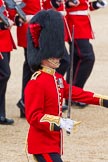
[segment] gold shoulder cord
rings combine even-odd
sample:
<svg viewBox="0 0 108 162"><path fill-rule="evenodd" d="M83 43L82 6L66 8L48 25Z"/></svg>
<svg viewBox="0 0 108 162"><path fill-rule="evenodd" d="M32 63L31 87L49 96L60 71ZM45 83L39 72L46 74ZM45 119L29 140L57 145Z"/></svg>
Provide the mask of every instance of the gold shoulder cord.
<svg viewBox="0 0 108 162"><path fill-rule="evenodd" d="M37 71L32 75L31 80L36 80L36 79L41 73L41 71Z"/></svg>

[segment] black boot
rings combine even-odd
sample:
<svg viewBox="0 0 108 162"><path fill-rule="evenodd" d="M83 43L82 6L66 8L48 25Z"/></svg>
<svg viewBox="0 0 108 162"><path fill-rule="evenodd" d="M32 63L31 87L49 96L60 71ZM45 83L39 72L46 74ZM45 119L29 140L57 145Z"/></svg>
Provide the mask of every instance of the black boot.
<svg viewBox="0 0 108 162"><path fill-rule="evenodd" d="M25 118L25 107L24 103L22 99L20 99L17 104L18 108L20 108L20 118Z"/></svg>
<svg viewBox="0 0 108 162"><path fill-rule="evenodd" d="M9 119L2 116L0 118L0 124L5 125L11 125L15 122L14 121L13 119Z"/></svg>
<svg viewBox="0 0 108 162"><path fill-rule="evenodd" d="M20 118L25 118L25 114L20 108Z"/></svg>

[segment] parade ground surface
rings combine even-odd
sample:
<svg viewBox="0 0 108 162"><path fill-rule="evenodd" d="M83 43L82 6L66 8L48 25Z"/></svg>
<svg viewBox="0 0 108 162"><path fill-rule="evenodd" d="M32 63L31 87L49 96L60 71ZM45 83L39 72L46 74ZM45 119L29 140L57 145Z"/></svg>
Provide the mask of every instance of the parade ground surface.
<svg viewBox="0 0 108 162"><path fill-rule="evenodd" d="M77 129L77 130L72 132L71 135L67 135L64 130L64 154L62 157L65 162L108 162L108 110L102 107L90 105L82 110L77 107L72 107L72 112L71 116L74 120L83 121ZM8 88L6 96L6 109L7 117L15 119L14 125L10 126L0 125L0 162L28 162L27 160L25 148L26 144L26 139L28 128L28 124L26 120L19 117L19 110L16 105L16 104L20 97L21 93L22 68L24 58L23 53L23 49L18 47L18 49L13 51L11 55L11 77L8 84ZM103 95L108 95L108 7L91 13L91 18L93 27L95 34L95 40L91 40L94 47L95 55L96 59L94 67L92 73L85 86L85 90L90 90ZM16 38L15 26L12 30L15 40ZM28 154L29 162L33 162L32 156ZM66 116L65 112L62 116Z"/></svg>

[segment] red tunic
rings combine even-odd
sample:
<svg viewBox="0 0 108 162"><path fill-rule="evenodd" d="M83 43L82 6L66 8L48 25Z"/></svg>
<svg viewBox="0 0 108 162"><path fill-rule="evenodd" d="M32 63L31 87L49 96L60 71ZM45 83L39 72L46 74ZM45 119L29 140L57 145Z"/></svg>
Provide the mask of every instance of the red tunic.
<svg viewBox="0 0 108 162"><path fill-rule="evenodd" d="M67 41L69 40L69 35L67 27L66 17L64 16L66 16L66 12L64 3L60 3L62 4L55 10L61 13L63 17L64 25L64 36L65 36L64 40ZM44 3L44 9L51 9L52 8L51 1L52 0L46 0Z"/></svg>
<svg viewBox="0 0 108 162"><path fill-rule="evenodd" d="M93 10L92 6L91 8L91 2L90 4L89 0L80 0L80 4L76 7L71 7L65 10L67 10L67 19L70 30L72 33L72 27L74 24L74 35L75 39L92 39L94 38L94 34L92 28L90 19L89 10Z"/></svg>
<svg viewBox="0 0 108 162"><path fill-rule="evenodd" d="M0 30L0 52L9 52L13 50L14 47L15 49L15 45L11 34L10 29L5 29L7 30ZM4 4L3 0L0 0L0 8L3 4L4 6ZM4 15L9 16L8 14L10 14L6 11L5 10Z"/></svg>
<svg viewBox="0 0 108 162"><path fill-rule="evenodd" d="M26 4L24 8L23 7L23 11L24 11L26 15L34 15L35 14L42 9L42 7L40 1L41 0L24 0L22 1ZM27 46L27 35L26 37L27 33L28 23L24 23L26 24L22 24L24 25L20 27L17 27L17 40L18 46L20 46L26 48Z"/></svg>
<svg viewBox="0 0 108 162"><path fill-rule="evenodd" d="M61 153L61 140L62 142L61 136L62 138L61 130L59 131L51 131L50 129L50 125L51 123L46 121L46 122L42 121L42 117L46 114L57 116L62 116L62 104L63 98L68 98L69 86L63 78L63 76L57 73L52 74L46 73L48 72L39 71L37 77L36 74L35 74L32 80L29 81L25 89L25 106L26 118L28 122L30 125L30 127L28 135L28 152L32 154L38 154L55 152L56 153ZM83 89L72 86L72 100L86 103L99 105L99 98L93 97L94 93L85 91Z"/></svg>

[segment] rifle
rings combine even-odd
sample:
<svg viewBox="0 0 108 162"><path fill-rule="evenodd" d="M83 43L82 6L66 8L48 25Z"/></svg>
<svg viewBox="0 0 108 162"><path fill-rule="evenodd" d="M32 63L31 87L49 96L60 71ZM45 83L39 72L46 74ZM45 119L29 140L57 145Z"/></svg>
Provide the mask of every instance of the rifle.
<svg viewBox="0 0 108 162"><path fill-rule="evenodd" d="M7 27L11 26L10 25L8 21L8 18L2 13L5 11L5 7L3 6L1 6L0 9L0 18L6 26Z"/></svg>
<svg viewBox="0 0 108 162"><path fill-rule="evenodd" d="M10 9L15 9L20 18L25 22L26 22L26 15L23 11L22 8L26 5L24 4L26 3L22 2L19 4L18 4L13 0L4 0L6 4L6 6Z"/></svg>

